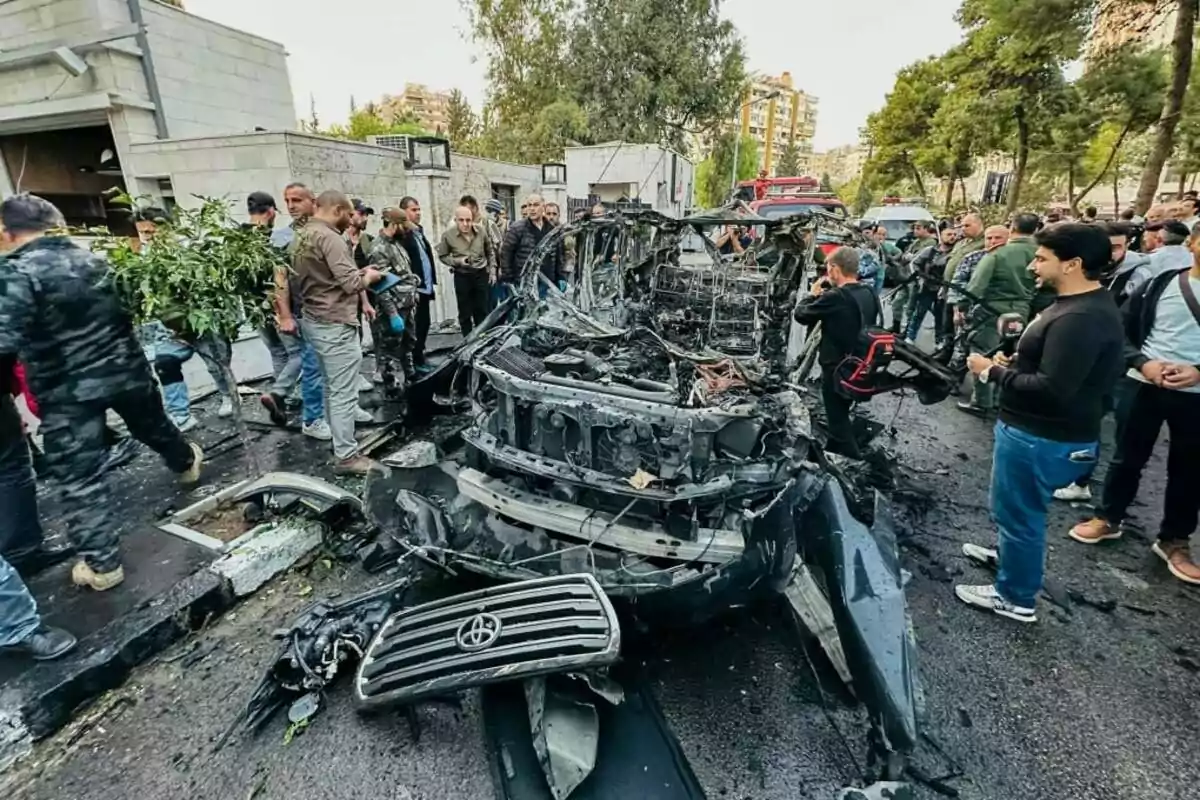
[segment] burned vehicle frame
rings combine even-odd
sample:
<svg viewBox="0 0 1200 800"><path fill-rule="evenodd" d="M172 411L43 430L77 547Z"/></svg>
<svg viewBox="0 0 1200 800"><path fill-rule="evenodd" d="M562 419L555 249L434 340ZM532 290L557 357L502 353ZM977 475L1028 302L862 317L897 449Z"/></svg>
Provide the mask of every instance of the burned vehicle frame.
<svg viewBox="0 0 1200 800"><path fill-rule="evenodd" d="M402 561L446 574L474 573L502 585L408 608L407 579L339 604L317 604L280 636L285 642L241 720L256 729L287 703L293 725L307 724L325 687L345 665L358 664L353 695L360 708L411 707L468 688L505 680L523 680L533 747L553 797L562 800L582 784L594 769L600 714L589 692L619 706L624 692L608 673L621 643L616 611L648 624L703 624L715 614L758 600L779 598L820 643L834 668L865 708L870 727L867 782L893 782L920 775L908 759L918 744L921 699L916 656L888 500L855 484L829 458L790 344L792 308L816 275L812 251L824 225L853 241L854 231L819 213L773 221L722 209L680 221L646 211L565 225L548 232L523 268L515 294L489 315L436 371L410 387L409 410L418 415L439 407L470 416L459 458L370 475L362 508L365 528L391 540ZM705 237L705 252L689 258L679 245L684 233L733 222L758 226L762 234L745 253L723 257ZM543 260L568 237L575 237L576 282L567 295L540 274ZM489 650L503 629L514 637ZM564 687L564 674L587 686Z"/></svg>
<svg viewBox="0 0 1200 800"><path fill-rule="evenodd" d="M505 582L574 573L591 574L623 611L648 621L695 622L762 597L783 595L799 619L818 634L831 660L869 710L879 779L899 779L916 741L919 697L915 642L907 615L890 511L886 498L851 484L823 453L823 434L812 418L813 394L795 374L797 352L790 345L793 306L818 274L812 256L818 231L855 243L858 232L819 212L771 221L726 208L677 221L651 212L584 220L550 230L524 266L514 295L473 332L439 370L414 387L443 404L469 413L464 464L434 468L417 504L404 487L379 485L375 493L385 506L390 495L408 495L390 527L406 530L407 542L424 557ZM761 233L747 251L732 258L719 253L705 236L703 254L685 254L679 240L690 231L732 223L754 225ZM541 272L542 262L569 237L577 259L574 285L564 294ZM938 387L949 377L920 353L901 362L927 386Z"/></svg>

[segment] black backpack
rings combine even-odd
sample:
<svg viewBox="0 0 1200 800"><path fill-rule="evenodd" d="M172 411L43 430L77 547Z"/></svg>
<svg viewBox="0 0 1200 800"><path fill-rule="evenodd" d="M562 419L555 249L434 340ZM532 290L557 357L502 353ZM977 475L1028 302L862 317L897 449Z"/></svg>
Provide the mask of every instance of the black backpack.
<svg viewBox="0 0 1200 800"><path fill-rule="evenodd" d="M837 367L835 372L836 380L835 387L841 395L853 400L868 400L876 394L889 391L895 382L887 379L886 374L894 357L896 336L893 332L877 325L864 326L857 339L854 352L847 356ZM883 309L872 292L877 307L873 322L880 323ZM861 316L861 307L854 301L854 306Z"/></svg>

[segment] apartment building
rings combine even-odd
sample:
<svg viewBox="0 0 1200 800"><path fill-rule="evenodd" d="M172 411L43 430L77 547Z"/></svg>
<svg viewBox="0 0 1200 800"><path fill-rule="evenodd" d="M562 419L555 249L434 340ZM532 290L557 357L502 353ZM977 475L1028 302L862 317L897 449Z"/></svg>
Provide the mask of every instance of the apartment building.
<svg viewBox="0 0 1200 800"><path fill-rule="evenodd" d="M813 142L818 114L818 98L796 88L790 71L778 76L757 76L748 89L738 113L737 121L743 136L748 136L758 143L759 167L773 175L778 164L788 146L793 143L798 149L801 174L812 173Z"/></svg>

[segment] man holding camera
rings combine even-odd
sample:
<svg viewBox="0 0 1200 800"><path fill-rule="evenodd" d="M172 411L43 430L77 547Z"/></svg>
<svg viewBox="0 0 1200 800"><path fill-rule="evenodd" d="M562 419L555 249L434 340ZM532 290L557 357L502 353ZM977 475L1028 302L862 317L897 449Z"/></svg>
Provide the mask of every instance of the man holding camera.
<svg viewBox="0 0 1200 800"><path fill-rule="evenodd" d="M859 281L859 253L852 247L841 247L829 256L826 262L826 277L814 283L811 294L798 302L794 315L795 321L802 325L822 324L818 361L822 369L822 395L826 415L829 450L860 459L861 454L852 431L850 415L853 401L837 389L837 367L848 357L856 352L862 334L870 326L881 320L882 310L878 297L871 286Z"/></svg>
<svg viewBox="0 0 1200 800"><path fill-rule="evenodd" d="M967 367L982 382L1000 387L1000 413L996 426L990 499L994 520L999 530L999 552L968 543L963 547L966 556L982 562L999 562L996 583L978 586L956 585L956 594L963 602L1020 622L1036 622L1036 601L1044 576L1046 512L1055 490L1089 471L1096 460L1103 400L1122 370L1123 329L1116 304L1099 281L1110 260L1111 247L1106 233L1096 226L1065 222L1042 231L1033 238L1037 247L1032 266L1039 287L1056 290L1058 301L1032 321L1019 341L1013 358L972 353Z"/></svg>

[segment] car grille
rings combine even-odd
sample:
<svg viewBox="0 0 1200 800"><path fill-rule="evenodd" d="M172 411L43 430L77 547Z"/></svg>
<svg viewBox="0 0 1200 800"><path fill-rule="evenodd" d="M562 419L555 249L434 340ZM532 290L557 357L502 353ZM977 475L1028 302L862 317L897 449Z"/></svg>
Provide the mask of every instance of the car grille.
<svg viewBox="0 0 1200 800"><path fill-rule="evenodd" d="M513 346L486 355L483 360L488 364L504 371L518 378L526 380L533 380L546 371L543 361L527 353L518 347Z"/></svg>
<svg viewBox="0 0 1200 800"><path fill-rule="evenodd" d="M607 666L619 656L620 626L611 605L597 582L589 575L567 575L508 584L439 600L396 613L387 619L368 647L357 672L354 692L357 704L367 708L412 702L488 683Z"/></svg>

